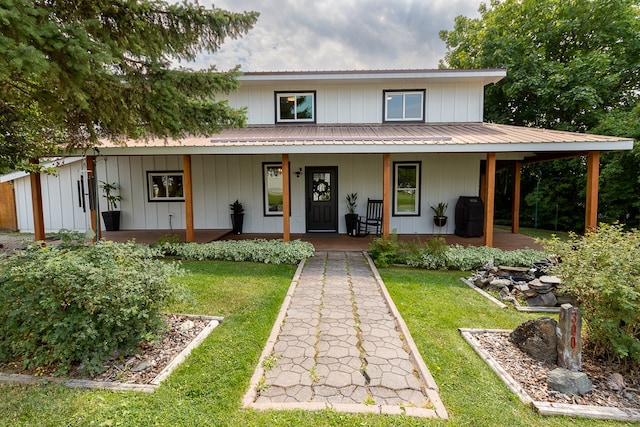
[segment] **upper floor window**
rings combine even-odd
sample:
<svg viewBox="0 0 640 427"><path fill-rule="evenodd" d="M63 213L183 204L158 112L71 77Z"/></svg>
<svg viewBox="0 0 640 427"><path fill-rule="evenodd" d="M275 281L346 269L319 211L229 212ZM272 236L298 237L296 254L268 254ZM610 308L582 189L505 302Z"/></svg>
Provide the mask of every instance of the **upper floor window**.
<svg viewBox="0 0 640 427"><path fill-rule="evenodd" d="M310 91L306 92L276 92L276 123L296 123L300 122L307 123L315 123L316 119L315 114L315 91Z"/></svg>
<svg viewBox="0 0 640 427"><path fill-rule="evenodd" d="M408 90L406 91L383 91L384 99L384 121L424 121L424 104L425 90Z"/></svg>

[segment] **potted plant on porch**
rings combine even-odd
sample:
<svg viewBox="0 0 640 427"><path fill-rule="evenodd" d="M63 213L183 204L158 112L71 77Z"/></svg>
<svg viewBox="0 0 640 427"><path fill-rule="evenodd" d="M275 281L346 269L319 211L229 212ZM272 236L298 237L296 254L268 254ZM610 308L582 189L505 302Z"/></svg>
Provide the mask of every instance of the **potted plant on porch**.
<svg viewBox="0 0 640 427"><path fill-rule="evenodd" d="M357 193L351 193L346 195L347 209L348 213L344 215L346 224L347 234L351 236L357 236L358 232L358 216L355 212L357 205Z"/></svg>
<svg viewBox="0 0 640 427"><path fill-rule="evenodd" d="M123 199L119 194L113 194L119 190L119 185L116 183L109 183L102 181L100 186L107 201L107 211L103 211L101 214L103 218L105 229L108 231L119 231L120 227L120 216L121 212L117 210L118 206L117 203Z"/></svg>
<svg viewBox="0 0 640 427"><path fill-rule="evenodd" d="M235 234L241 234L242 232L243 226L244 208L241 202L237 199L236 201L229 205L231 210L232 232Z"/></svg>
<svg viewBox="0 0 640 427"><path fill-rule="evenodd" d="M431 208L435 214L433 218L434 224L438 227L442 227L446 225L447 221L446 211L448 204L443 202L439 202L436 206L431 206Z"/></svg>

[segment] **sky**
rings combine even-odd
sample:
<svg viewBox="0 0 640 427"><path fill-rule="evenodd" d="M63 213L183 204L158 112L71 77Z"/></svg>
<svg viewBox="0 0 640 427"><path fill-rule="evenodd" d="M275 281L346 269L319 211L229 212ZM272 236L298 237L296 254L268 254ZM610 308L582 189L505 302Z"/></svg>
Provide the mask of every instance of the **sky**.
<svg viewBox="0 0 640 427"><path fill-rule="evenodd" d="M261 13L257 23L248 34L237 40L228 39L217 52L210 54L201 54L195 62L181 65L196 69L215 65L218 70L227 70L239 64L242 71L316 71L339 70L418 69L438 68L438 61L443 58L446 50L444 42L440 40L438 34L440 30L453 28L455 16L479 17L477 10L482 0L215 0L200 0L200 5L238 12L254 10Z"/></svg>

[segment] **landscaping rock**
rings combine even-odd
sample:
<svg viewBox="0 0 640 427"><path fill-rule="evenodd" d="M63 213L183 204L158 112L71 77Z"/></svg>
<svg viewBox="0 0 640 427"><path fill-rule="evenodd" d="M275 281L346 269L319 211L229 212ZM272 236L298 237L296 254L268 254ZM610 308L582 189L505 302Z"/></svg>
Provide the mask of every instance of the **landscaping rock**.
<svg viewBox="0 0 640 427"><path fill-rule="evenodd" d="M541 294L531 297L527 298L527 302L528 306L533 307L552 307L556 306L557 302L557 298L556 298L555 294L550 292L550 293Z"/></svg>
<svg viewBox="0 0 640 427"><path fill-rule="evenodd" d="M488 284L492 287L500 289L501 288L508 287L511 283L512 282L508 279L494 279Z"/></svg>
<svg viewBox="0 0 640 427"><path fill-rule="evenodd" d="M626 385L624 379L622 375L618 373L613 373L609 378L607 381L607 385L611 391L618 392L623 391L626 387Z"/></svg>
<svg viewBox="0 0 640 427"><path fill-rule="evenodd" d="M155 365L154 364L153 362L148 360L143 360L142 362L134 366L132 369L135 372L141 372Z"/></svg>
<svg viewBox="0 0 640 427"><path fill-rule="evenodd" d="M542 282L540 279L534 279L528 283L529 288L533 289L539 293L546 293L550 292L553 288L553 284L549 283Z"/></svg>
<svg viewBox="0 0 640 427"><path fill-rule="evenodd" d="M582 395L590 392L593 387L591 382L585 373L572 371L562 368L557 368L551 371L550 371L547 377L547 383L550 388L564 394L575 395Z"/></svg>
<svg viewBox="0 0 640 427"><path fill-rule="evenodd" d="M557 362L557 344L556 329L557 323L554 319L547 317L543 317L530 320L522 324L512 331L509 336L509 340L515 344L520 349L534 358L553 363Z"/></svg>
<svg viewBox="0 0 640 427"><path fill-rule="evenodd" d="M562 280L558 277L556 276L552 276L544 275L540 277L539 278L540 282L556 286L561 284Z"/></svg>
<svg viewBox="0 0 640 427"><path fill-rule="evenodd" d="M187 320L181 324L179 328L180 330L181 331L186 332L192 329L195 325L195 323L191 320Z"/></svg>

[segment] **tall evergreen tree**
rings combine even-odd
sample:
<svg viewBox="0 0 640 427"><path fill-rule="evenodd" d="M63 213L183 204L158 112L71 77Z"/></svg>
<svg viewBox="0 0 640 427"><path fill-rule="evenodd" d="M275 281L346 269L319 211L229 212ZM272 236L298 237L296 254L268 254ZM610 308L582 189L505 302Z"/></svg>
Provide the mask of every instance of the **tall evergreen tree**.
<svg viewBox="0 0 640 427"><path fill-rule="evenodd" d="M214 8L208 9L194 3L171 4L158 0L0 0L0 153L0 170L26 168L26 159L53 153L55 148L95 145L100 137L114 139L156 137L162 138L209 134L225 127L243 126L245 119L244 114L213 98L213 94L234 91L237 87L237 69L219 73L214 67L198 71L172 67L173 62L194 60L198 53L216 51L225 39L242 36L256 23L257 12L234 13Z"/></svg>

